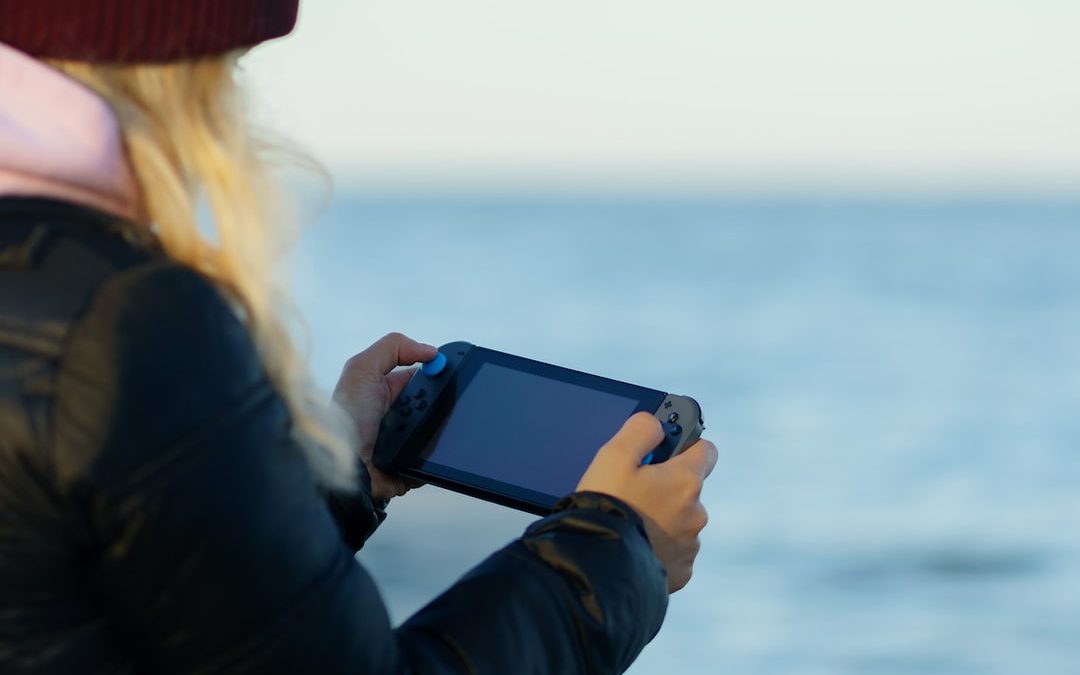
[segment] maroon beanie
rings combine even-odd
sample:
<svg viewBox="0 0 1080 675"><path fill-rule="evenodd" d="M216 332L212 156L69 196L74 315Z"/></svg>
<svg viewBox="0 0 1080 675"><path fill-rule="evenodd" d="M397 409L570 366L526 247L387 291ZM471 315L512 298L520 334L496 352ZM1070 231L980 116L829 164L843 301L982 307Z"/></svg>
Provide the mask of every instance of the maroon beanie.
<svg viewBox="0 0 1080 675"><path fill-rule="evenodd" d="M0 0L0 42L36 57L95 62L160 62L216 54L288 34L295 24L299 0Z"/></svg>

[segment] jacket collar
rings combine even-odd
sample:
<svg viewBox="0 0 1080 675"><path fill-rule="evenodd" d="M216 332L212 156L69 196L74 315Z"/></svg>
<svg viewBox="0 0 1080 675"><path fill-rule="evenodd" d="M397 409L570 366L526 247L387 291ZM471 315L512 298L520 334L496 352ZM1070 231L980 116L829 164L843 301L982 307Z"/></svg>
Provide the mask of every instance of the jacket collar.
<svg viewBox="0 0 1080 675"><path fill-rule="evenodd" d="M99 96L54 68L0 43L0 196L26 196L47 197L73 202L132 220L139 220L140 209L138 191L126 158L118 124L111 109Z"/></svg>

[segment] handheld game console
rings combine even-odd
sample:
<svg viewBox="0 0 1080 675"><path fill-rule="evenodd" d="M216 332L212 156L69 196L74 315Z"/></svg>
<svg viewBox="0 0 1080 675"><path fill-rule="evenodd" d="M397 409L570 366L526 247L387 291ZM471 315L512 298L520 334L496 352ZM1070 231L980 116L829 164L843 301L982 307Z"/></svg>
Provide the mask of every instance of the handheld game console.
<svg viewBox="0 0 1080 675"><path fill-rule="evenodd" d="M632 414L645 411L655 415L664 428L664 441L645 458L643 465L663 462L696 442L705 428L700 405L693 399L568 369L461 342L442 345L436 358L420 367L383 420L374 450L374 463L380 468L542 516L548 513L559 499L572 492L599 448L606 443Z"/></svg>

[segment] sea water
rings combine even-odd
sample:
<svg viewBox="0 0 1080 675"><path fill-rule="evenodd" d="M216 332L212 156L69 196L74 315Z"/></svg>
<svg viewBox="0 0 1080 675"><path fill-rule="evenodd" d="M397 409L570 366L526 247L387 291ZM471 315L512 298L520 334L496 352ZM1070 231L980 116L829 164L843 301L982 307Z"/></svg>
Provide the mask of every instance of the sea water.
<svg viewBox="0 0 1080 675"><path fill-rule="evenodd" d="M461 340L698 398L721 458L703 496L711 515L691 584L672 597L664 627L630 673L837 674L1080 674L1080 202L1045 200L860 200L362 195L337 196L302 240L296 273L299 304L311 330L313 367L321 383L331 387L344 359L392 329L434 344ZM378 581L394 622L403 621L473 565L520 533L532 517L427 486L393 502L389 519L358 556Z"/></svg>

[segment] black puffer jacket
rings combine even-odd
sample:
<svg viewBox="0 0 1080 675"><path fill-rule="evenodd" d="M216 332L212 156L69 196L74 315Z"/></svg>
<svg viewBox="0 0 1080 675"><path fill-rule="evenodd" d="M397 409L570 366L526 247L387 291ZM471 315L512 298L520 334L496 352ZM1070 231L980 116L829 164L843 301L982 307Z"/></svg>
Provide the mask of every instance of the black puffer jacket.
<svg viewBox="0 0 1080 675"><path fill-rule="evenodd" d="M247 332L212 285L195 273L163 258L105 216L55 201L6 198L0 206L0 672L299 672L326 673L612 673L624 670L659 628L666 606L665 577L633 512L614 499L585 493L565 500L557 513L532 525L523 537L491 556L403 625L393 630L373 580L354 559L354 551L380 521L367 494L324 498L289 432L291 420L278 394L266 379Z"/></svg>

